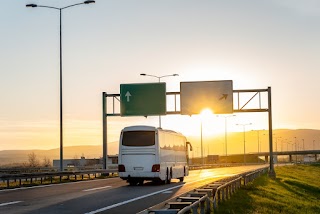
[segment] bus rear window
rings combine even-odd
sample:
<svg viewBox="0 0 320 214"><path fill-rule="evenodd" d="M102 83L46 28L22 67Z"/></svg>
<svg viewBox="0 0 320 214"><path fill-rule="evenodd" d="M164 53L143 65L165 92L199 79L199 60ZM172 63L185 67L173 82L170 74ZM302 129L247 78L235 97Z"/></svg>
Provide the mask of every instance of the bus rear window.
<svg viewBox="0 0 320 214"><path fill-rule="evenodd" d="M122 141L122 145L127 146L150 146L155 145L155 132L153 131L125 131L127 132L123 132Z"/></svg>

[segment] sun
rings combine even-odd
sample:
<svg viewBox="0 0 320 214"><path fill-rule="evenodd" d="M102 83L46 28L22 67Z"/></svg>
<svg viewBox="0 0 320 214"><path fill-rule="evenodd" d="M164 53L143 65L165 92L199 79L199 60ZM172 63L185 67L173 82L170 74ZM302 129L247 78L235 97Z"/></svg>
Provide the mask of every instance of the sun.
<svg viewBox="0 0 320 214"><path fill-rule="evenodd" d="M202 120L206 120L211 118L215 115L214 114L211 109L207 108L203 109L200 113L200 117Z"/></svg>

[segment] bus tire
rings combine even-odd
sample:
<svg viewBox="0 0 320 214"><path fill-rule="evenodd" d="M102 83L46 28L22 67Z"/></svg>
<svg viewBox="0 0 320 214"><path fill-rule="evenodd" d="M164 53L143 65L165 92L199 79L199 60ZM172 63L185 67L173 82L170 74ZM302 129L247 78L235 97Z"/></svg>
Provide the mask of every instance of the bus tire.
<svg viewBox="0 0 320 214"><path fill-rule="evenodd" d="M181 183L182 182L184 181L184 177L180 177L179 179Z"/></svg>
<svg viewBox="0 0 320 214"><path fill-rule="evenodd" d="M129 180L128 182L130 186L136 186L138 182L137 181L133 179L134 180Z"/></svg>
<svg viewBox="0 0 320 214"><path fill-rule="evenodd" d="M142 179L138 181L138 185L141 186L143 185L144 181L143 179Z"/></svg>

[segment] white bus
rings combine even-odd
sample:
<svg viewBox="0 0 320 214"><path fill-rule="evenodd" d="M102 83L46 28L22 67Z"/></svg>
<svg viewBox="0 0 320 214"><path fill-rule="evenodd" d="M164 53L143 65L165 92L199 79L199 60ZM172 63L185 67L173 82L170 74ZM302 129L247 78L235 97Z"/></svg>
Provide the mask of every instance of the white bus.
<svg viewBox="0 0 320 214"><path fill-rule="evenodd" d="M142 185L145 180L158 181L162 183L170 183L172 178L177 178L183 181L185 176L187 176L189 172L188 161L188 154L187 145L189 144L191 151L192 149L191 144L187 142L186 137L179 133L149 126L131 126L123 129L121 132L119 144L119 156L118 169L120 178L127 181L130 185Z"/></svg>

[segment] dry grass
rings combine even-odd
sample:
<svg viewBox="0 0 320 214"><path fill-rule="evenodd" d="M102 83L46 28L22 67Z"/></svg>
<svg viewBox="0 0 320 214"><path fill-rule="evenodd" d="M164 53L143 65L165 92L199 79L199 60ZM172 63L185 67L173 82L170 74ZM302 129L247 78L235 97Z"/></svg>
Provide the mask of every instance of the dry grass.
<svg viewBox="0 0 320 214"><path fill-rule="evenodd" d="M215 213L234 213L238 214L265 213L279 214L277 213L294 214L320 214L320 165L293 165L291 166L286 166L276 167L277 178L275 180L271 179L266 175L262 176L249 185L240 189L237 193L233 195L231 199L221 204Z"/></svg>

